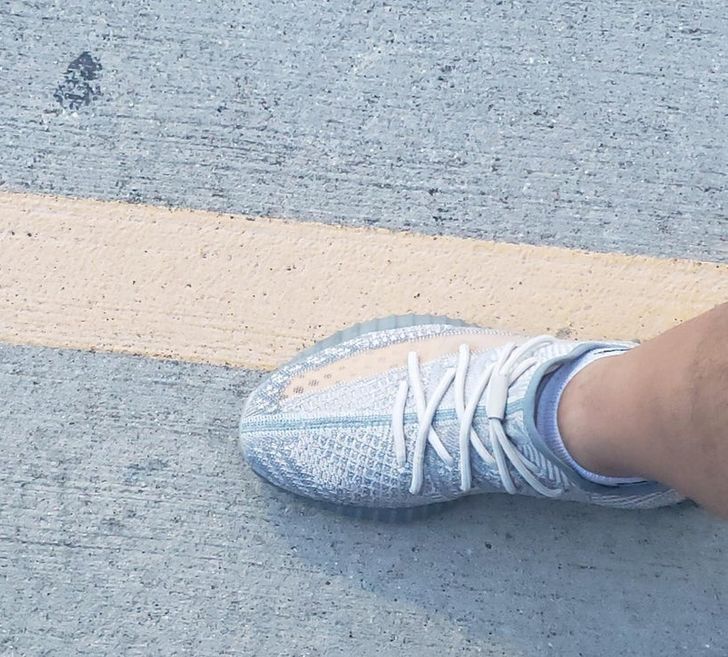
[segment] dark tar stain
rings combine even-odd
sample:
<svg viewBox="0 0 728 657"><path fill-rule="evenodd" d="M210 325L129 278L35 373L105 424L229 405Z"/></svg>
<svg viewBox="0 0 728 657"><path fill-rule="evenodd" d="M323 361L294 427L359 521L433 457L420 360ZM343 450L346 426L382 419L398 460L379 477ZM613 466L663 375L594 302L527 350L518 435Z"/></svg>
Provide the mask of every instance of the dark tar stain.
<svg viewBox="0 0 728 657"><path fill-rule="evenodd" d="M72 110L77 110L89 105L102 95L100 81L102 66L99 60L85 50L67 66L63 81L59 85L54 93L54 98L62 107Z"/></svg>

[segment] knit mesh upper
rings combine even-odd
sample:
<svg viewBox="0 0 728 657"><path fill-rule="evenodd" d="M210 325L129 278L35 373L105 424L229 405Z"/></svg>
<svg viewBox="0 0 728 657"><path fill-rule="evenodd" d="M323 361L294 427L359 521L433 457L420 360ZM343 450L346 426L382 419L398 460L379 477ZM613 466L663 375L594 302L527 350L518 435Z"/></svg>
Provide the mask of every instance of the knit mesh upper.
<svg viewBox="0 0 728 657"><path fill-rule="evenodd" d="M295 360L271 374L249 397L240 426L241 444L246 458L258 473L291 492L339 504L372 507L406 507L453 499L462 496L458 466L460 424L456 414L453 389L448 389L439 406L432 425L456 464L448 466L429 445L425 452L424 483L417 495L408 491L413 468L410 456L404 466L397 465L393 449L392 410L399 381L407 378L406 362L377 374L333 385L328 389L283 398L282 392L293 377L347 357L398 342L408 342L416 352L418 340L439 336L493 332L487 329L431 324L368 333ZM538 366L524 373L509 389L504 424L507 436L531 465L533 473L548 487L564 489L563 498L621 507L651 507L677 501L681 496L660 486L621 490L586 483L574 470L547 454L534 438L528 415L534 413L533 378ZM495 467L486 463L474 451L471 455L473 489L469 493L503 491L502 481ZM457 353L448 353L433 361L422 363L420 370L425 395L428 400L447 369L456 365ZM472 354L465 383L465 400L471 398L480 373L498 358L502 348ZM540 365L565 358L581 346L577 342L555 340L533 353ZM405 404L404 427L407 454L411 456L419 421L415 401L411 391ZM477 409L473 426L488 447L490 439L483 398ZM510 473L519 493L538 495L512 467Z"/></svg>

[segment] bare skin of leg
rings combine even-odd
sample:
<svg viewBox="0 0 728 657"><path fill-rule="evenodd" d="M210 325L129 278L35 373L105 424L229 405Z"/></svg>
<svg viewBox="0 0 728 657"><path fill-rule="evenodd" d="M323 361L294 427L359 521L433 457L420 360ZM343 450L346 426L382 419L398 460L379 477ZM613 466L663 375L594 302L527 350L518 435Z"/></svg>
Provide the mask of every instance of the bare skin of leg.
<svg viewBox="0 0 728 657"><path fill-rule="evenodd" d="M660 482L676 489L719 516L728 519L728 302L674 328L620 356L601 359L586 367L571 380L564 391L558 411L558 423L565 445L577 462L590 471L613 476L639 477Z"/></svg>

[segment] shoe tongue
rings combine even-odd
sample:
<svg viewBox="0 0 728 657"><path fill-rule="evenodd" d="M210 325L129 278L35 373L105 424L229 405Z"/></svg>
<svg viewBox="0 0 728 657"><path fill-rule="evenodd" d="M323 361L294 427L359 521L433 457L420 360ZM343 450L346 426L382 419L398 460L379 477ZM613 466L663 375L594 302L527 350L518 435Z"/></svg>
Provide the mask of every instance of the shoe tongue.
<svg viewBox="0 0 728 657"><path fill-rule="evenodd" d="M503 428L508 440L529 463L539 462L540 455L534 447L526 425L524 413L534 413L533 402L526 398L537 372L540 378L548 369L544 365L574 351L576 344L564 341L548 342L524 358L535 357L536 363L520 375L508 386L503 423ZM465 405L476 395L483 376L504 352L500 348L488 351L471 353L465 383ZM488 391L487 386L478 402L472 425L489 453L494 454L493 444L490 433L490 424L486 410ZM456 366L457 358L451 357L432 364L427 373L426 384L428 396L446 370ZM494 477L494 467L475 454L471 460L473 475L482 481L491 481ZM456 418L450 426L450 432L443 431L440 436L444 438L449 434L454 443L447 441L447 447L457 449L457 438L459 423ZM454 381L439 406L443 410L455 409ZM514 478L519 478L513 467L509 462L509 468ZM540 469L533 473L539 478L546 474ZM519 364L515 363L513 368L518 369Z"/></svg>

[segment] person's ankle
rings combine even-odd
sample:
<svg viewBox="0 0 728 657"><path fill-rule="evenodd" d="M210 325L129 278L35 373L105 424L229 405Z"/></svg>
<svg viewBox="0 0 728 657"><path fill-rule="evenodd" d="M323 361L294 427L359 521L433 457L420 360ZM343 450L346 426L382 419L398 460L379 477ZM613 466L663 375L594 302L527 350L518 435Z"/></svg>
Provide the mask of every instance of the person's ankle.
<svg viewBox="0 0 728 657"><path fill-rule="evenodd" d="M596 360L585 367L570 380L562 393L558 409L558 426L565 447L576 462L585 469L609 477L631 478L644 476L632 461L629 451L619 439L623 436L619 426L626 410L623 406L624 393L621 373L626 353Z"/></svg>

